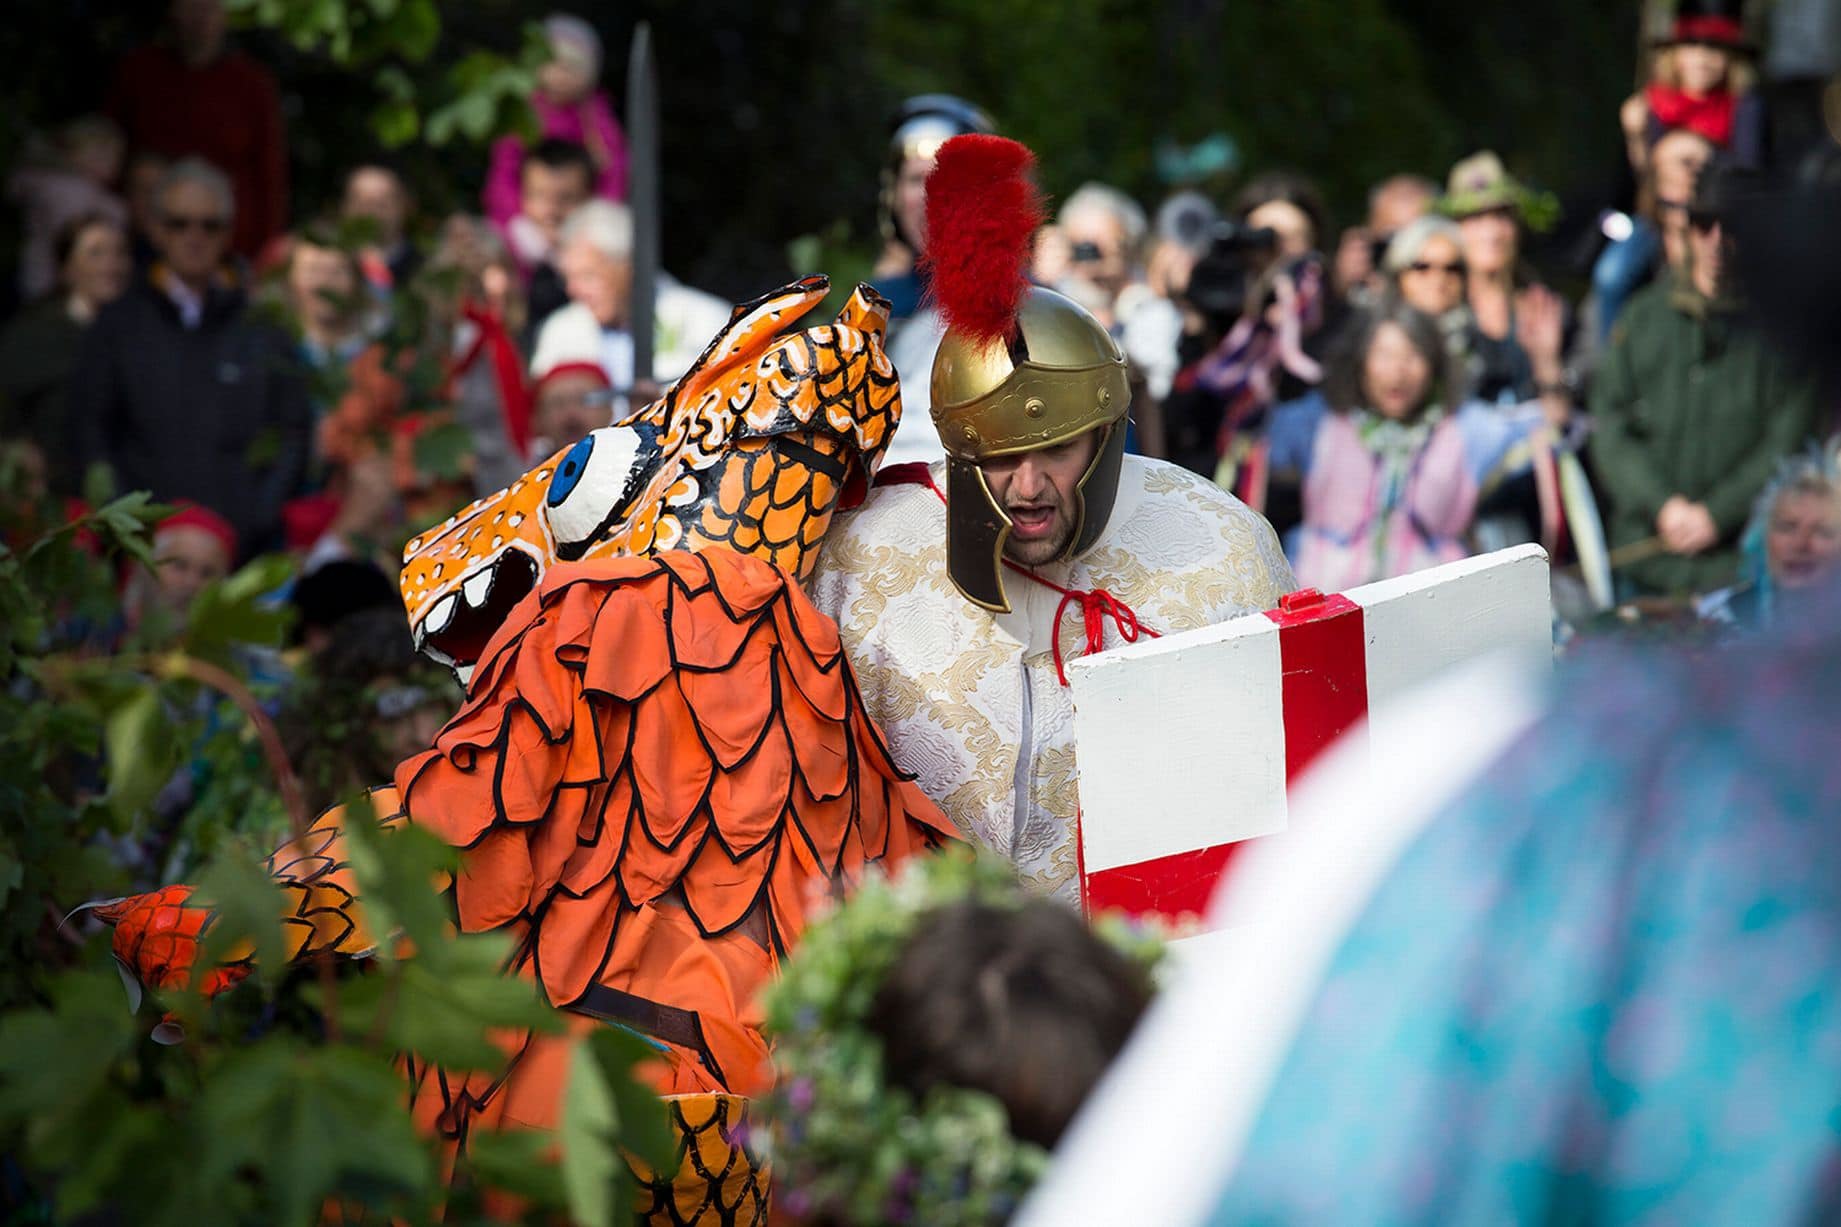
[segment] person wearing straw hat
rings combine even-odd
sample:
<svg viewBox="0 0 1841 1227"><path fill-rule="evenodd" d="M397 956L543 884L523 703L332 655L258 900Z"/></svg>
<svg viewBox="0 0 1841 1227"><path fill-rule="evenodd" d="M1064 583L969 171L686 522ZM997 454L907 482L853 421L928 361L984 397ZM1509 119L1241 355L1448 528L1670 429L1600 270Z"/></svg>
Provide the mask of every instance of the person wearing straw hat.
<svg viewBox="0 0 1841 1227"><path fill-rule="evenodd" d="M1452 169L1438 211L1458 221L1467 279L1466 294L1474 320L1468 347L1474 396L1486 401L1521 403L1541 397L1556 420L1563 422L1571 409L1562 355L1566 324L1565 305L1557 295L1536 281L1521 259L1522 230L1547 231L1558 218L1558 203L1550 193L1532 191L1511 175L1497 153L1485 150L1463 159Z"/></svg>

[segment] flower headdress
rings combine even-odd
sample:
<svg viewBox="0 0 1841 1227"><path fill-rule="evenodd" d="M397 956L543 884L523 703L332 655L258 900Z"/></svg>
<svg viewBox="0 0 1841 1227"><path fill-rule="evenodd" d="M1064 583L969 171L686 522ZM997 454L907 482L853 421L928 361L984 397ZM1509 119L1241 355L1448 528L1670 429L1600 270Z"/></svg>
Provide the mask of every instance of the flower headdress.
<svg viewBox="0 0 1841 1227"><path fill-rule="evenodd" d="M995 858L952 851L911 862L899 879L867 879L844 905L808 929L765 997L765 1031L775 1039L779 1082L767 1115L775 1122L771 1151L778 1207L798 1218L855 1223L911 1223L955 1227L1000 1223L1010 1216L1046 1168L1049 1154L1040 1146L1013 1135L1005 1106L990 1093L938 1084L919 1097L889 1079L882 1040L868 1026L878 993L924 915L964 901L1018 909L1029 901L1009 865ZM1103 917L1095 934L1148 970L1162 957L1163 941L1155 932Z"/></svg>

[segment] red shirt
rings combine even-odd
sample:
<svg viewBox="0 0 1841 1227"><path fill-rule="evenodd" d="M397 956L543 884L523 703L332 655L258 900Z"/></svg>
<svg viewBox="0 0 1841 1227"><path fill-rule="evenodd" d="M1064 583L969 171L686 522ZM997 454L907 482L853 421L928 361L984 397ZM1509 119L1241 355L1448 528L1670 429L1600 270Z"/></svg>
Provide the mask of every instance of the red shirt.
<svg viewBox="0 0 1841 1227"><path fill-rule="evenodd" d="M287 155L276 81L269 71L241 52L227 51L205 66L189 68L169 46L153 44L130 51L119 64L106 111L121 125L132 148L151 150L172 158L196 156L211 162L231 178L235 195L234 249L253 259L269 239L285 230L287 219Z"/></svg>

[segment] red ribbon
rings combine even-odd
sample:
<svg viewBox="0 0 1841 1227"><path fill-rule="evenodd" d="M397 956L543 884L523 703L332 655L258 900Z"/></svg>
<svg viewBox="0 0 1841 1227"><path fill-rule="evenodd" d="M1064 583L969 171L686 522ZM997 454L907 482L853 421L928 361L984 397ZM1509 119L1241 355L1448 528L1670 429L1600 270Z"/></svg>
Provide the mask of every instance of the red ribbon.
<svg viewBox="0 0 1841 1227"><path fill-rule="evenodd" d="M1104 650L1105 618L1112 618L1121 639L1128 643L1136 642L1142 635L1159 639L1160 633L1142 624L1134 610L1103 589L1077 590L1063 587L1008 559L1003 559L1004 566L1035 583L1062 594L1054 615L1051 632L1052 654L1060 684L1066 688L1068 681L1059 633L1062 620L1071 604L1079 607L1086 641L1086 656ZM892 466L877 475L876 485L922 484L933 491L943 504L947 501L925 464L915 463Z"/></svg>

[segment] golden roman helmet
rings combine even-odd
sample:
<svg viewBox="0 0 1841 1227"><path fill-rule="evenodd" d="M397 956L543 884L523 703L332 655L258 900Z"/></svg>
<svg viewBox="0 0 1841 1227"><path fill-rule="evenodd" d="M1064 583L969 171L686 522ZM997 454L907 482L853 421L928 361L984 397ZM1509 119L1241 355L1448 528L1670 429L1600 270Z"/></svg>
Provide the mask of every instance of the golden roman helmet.
<svg viewBox="0 0 1841 1227"><path fill-rule="evenodd" d="M1034 156L1017 142L986 133L955 136L941 145L927 183L927 247L924 257L930 297L946 325L931 373L932 416L948 457L947 558L949 575L962 594L977 605L1002 613L1010 608L1004 587L1004 548L1014 524L993 495L981 466L997 458L1057 445L1091 431L1101 432L1093 459L1077 486L1074 529L1062 558L1086 551L1104 530L1116 498L1129 402L1126 360L1119 345L1093 315L1063 295L1030 285L1027 275L1034 235L1045 215L1032 175Z"/></svg>
<svg viewBox="0 0 1841 1227"><path fill-rule="evenodd" d="M1068 298L1045 288L1026 290L1016 312L1017 329L1011 342L991 341L948 329L936 357L931 374L932 415L947 455L947 554L949 574L964 596L980 606L1000 612L1010 608L1004 589L1002 555L1012 524L988 486L981 465L991 459L1059 444L1090 431L1103 431L1092 461L1077 487L1074 531L1062 558L1073 557L1088 549L1103 531L1116 498L1130 397L1125 354L1094 316Z"/></svg>

